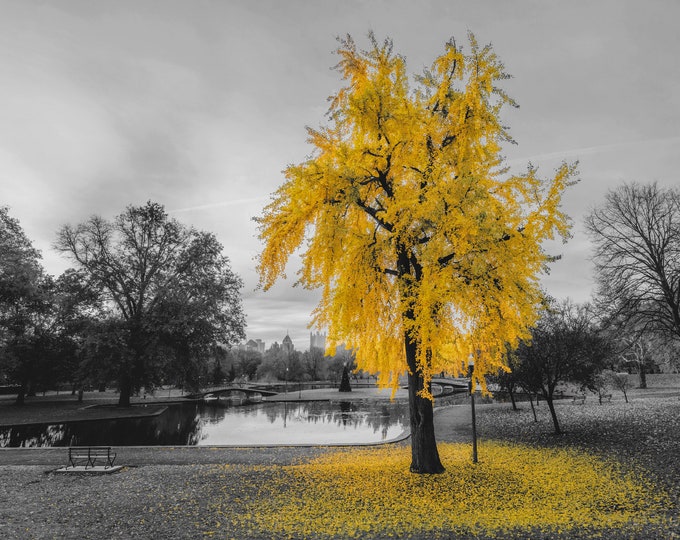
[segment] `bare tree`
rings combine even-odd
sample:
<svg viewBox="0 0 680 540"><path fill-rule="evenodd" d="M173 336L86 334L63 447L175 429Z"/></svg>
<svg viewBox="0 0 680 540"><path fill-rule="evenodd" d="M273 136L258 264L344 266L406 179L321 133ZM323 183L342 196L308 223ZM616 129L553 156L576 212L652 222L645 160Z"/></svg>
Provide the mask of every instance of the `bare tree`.
<svg viewBox="0 0 680 540"><path fill-rule="evenodd" d="M577 305L568 300L560 302L552 302L532 331L531 342L522 342L512 355L516 357L513 364L518 384L524 388L527 392L542 396L546 401L552 417L555 433L560 434L561 430L554 405L557 385L568 382L577 384L583 388L595 389L597 382L596 378L611 355L610 343L605 337L592 323L593 317L589 305Z"/></svg>
<svg viewBox="0 0 680 540"><path fill-rule="evenodd" d="M676 188L662 188L655 183L647 185L629 183L607 192L604 204L593 209L586 219L587 230L594 243L594 260L598 282L598 294L600 303L605 305L611 319L627 323L633 322L645 332L650 332L680 340L680 190Z"/></svg>
<svg viewBox="0 0 680 540"><path fill-rule="evenodd" d="M622 366L626 367L633 365L639 376L639 388L643 389L647 389L647 383L646 374L652 361L651 360L652 346L652 335L648 333L646 334L636 334L621 338L623 349L619 355Z"/></svg>
<svg viewBox="0 0 680 540"><path fill-rule="evenodd" d="M661 371L667 373L680 373L680 341L676 340L665 343L665 347L660 350L657 355L661 367Z"/></svg>
<svg viewBox="0 0 680 540"><path fill-rule="evenodd" d="M627 392L632 386L630 379L627 373L616 372L608 370L603 372L603 377L606 382L614 388L622 392L624 396L625 402L628 403L629 401L627 396Z"/></svg>

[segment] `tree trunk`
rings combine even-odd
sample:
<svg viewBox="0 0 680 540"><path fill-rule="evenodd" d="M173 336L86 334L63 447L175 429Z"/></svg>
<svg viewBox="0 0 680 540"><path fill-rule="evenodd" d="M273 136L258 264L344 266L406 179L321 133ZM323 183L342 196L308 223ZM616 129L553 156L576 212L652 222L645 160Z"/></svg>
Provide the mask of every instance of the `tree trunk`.
<svg viewBox="0 0 680 540"><path fill-rule="evenodd" d="M23 381L20 385L15 403L17 405L24 405L25 403L26 389L26 385Z"/></svg>
<svg viewBox="0 0 680 540"><path fill-rule="evenodd" d="M545 396L550 412L553 421L555 434L557 435L561 434L561 431L556 413L554 406L552 395L547 395L549 396Z"/></svg>
<svg viewBox="0 0 680 540"><path fill-rule="evenodd" d="M528 393L530 403L533 415L534 421L534 422L538 422L536 411L534 405L533 399L531 395L531 393Z"/></svg>
<svg viewBox="0 0 680 540"><path fill-rule="evenodd" d="M121 376L119 383L119 390L120 392L118 405L122 407L130 407L130 399L132 391L132 385L131 380L129 374L126 373Z"/></svg>
<svg viewBox="0 0 680 540"><path fill-rule="evenodd" d="M405 285L413 278L417 283L422 277L422 269L409 251L404 245L398 242L397 247L397 265L400 278L404 287L402 291L402 306L408 306L402 314L404 321L404 342L406 359L408 370L408 386L411 438L412 461L410 468L411 472L421 474L439 474L445 470L440 460L436 443L434 430L433 405L432 401L419 395L420 391L424 389L424 381L422 371L418 369L417 363L418 343L417 336L412 335L407 323L415 321L415 315L409 301L409 287Z"/></svg>
<svg viewBox="0 0 680 540"><path fill-rule="evenodd" d="M419 396L418 392L424 388L424 382L421 374L416 368L416 344L406 335L406 355L409 368L408 385L411 437L412 462L410 468L411 472L421 474L439 474L445 470L440 460L435 438L433 414L433 404L431 400Z"/></svg>
<svg viewBox="0 0 680 540"><path fill-rule="evenodd" d="M639 388L642 389L646 389L647 387L646 373L644 361L639 363Z"/></svg>
<svg viewBox="0 0 680 540"><path fill-rule="evenodd" d="M514 392L511 388L509 391L509 396L512 404L513 410L517 411L518 410L515 399Z"/></svg>

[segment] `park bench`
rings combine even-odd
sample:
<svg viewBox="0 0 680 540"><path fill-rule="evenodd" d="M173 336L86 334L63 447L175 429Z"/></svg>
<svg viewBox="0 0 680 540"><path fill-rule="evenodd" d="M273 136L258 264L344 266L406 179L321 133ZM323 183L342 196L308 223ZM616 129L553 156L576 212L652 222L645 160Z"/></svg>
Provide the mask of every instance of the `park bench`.
<svg viewBox="0 0 680 540"><path fill-rule="evenodd" d="M586 398L585 394L581 394L573 396L572 402L575 403L584 404Z"/></svg>
<svg viewBox="0 0 680 540"><path fill-rule="evenodd" d="M69 466L74 467L84 465L85 468L94 467L99 463L103 463L105 468L113 467L116 456L111 447L69 447L69 455L68 453Z"/></svg>
<svg viewBox="0 0 680 540"><path fill-rule="evenodd" d="M612 396L612 394L603 394L599 396L600 400L600 402L602 402L606 400L607 402L611 402Z"/></svg>

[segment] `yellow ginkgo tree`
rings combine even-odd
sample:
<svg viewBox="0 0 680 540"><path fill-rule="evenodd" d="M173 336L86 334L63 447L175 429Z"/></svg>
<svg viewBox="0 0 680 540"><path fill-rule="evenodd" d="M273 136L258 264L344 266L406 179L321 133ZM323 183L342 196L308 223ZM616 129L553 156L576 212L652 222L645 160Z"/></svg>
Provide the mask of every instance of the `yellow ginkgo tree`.
<svg viewBox="0 0 680 540"><path fill-rule="evenodd" d="M490 46L481 47L470 33L468 54L450 40L430 68L410 82L404 58L394 52L390 39L379 43L371 33L369 50L359 50L350 36L340 40L338 69L346 84L331 99L327 126L307 130L314 150L310 158L285 170L286 179L258 219L263 249L257 262L262 286L267 289L284 273L289 256L304 243L299 283L308 288L322 288L322 298L314 313L314 325L328 329L330 343L344 343L354 349L358 368L377 374L380 386L396 388L401 374L408 374L413 473L442 473L434 432L431 382L432 374L445 371L458 376L466 371L469 354L475 352L475 379L484 387L484 375L505 368L507 346L529 337L528 329L536 322L542 299L537 277L550 259L541 246L544 239L569 235L568 218L560 210L561 195L574 174L574 166L563 165L550 180L541 180L531 166L523 176L511 176L502 167L501 144L511 138L499 120L502 106L515 104L496 84L508 75Z"/></svg>

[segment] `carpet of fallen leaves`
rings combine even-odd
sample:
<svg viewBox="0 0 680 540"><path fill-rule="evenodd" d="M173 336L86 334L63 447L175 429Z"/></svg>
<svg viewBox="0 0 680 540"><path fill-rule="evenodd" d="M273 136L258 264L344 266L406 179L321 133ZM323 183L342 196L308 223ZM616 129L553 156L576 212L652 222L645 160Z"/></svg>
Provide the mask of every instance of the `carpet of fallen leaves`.
<svg viewBox="0 0 680 540"><path fill-rule="evenodd" d="M588 400L584 405L575 404L568 400L556 401L556 410L562 433L556 436L546 403L540 403L536 410L539 422L535 422L528 403L520 403L520 411L514 411L510 406L483 408L478 416L478 432L481 437L517 442L537 447L571 447L597 454L615 458L625 464L640 466L650 471L673 492L676 500L680 497L680 400L677 395L672 397L634 399L629 403L619 400L599 405L596 398Z"/></svg>
<svg viewBox="0 0 680 540"><path fill-rule="evenodd" d="M312 538L367 538L381 537L410 538L523 538L529 530L535 535L567 535L572 538L586 531L598 536L611 531L646 535L666 529L670 521L665 511L669 504L668 495L637 471L622 472L619 464L573 450L555 449L536 449L513 443L482 442L479 447L485 458L471 467L469 446L461 444L441 444L440 453L448 469L443 475L414 475L409 473L410 453L409 448L388 446L378 449L361 449L337 451L286 470L276 471L255 495L238 497L238 512L230 512L223 500L235 501L229 495L213 502L214 511L251 536L266 530L275 537ZM217 526L211 533L220 534Z"/></svg>
<svg viewBox="0 0 680 540"><path fill-rule="evenodd" d="M680 495L680 401L677 397L644 399L600 405L595 401L580 405L560 403L557 409L565 434L554 436L545 404L538 406L539 422L534 422L528 404L521 404L522 410L514 412L510 406L479 407L480 464L474 468L469 461L469 445L441 444L440 449L447 471L444 475L422 476L408 474L409 443L377 448L328 449L301 460L299 452L278 448L272 464L259 458L257 449L243 453L239 462L225 465L153 465L126 468L120 473L102 476L59 475L38 466L0 466L0 538L160 538L175 539L208 538L358 538L679 539L680 525L677 520Z"/></svg>

